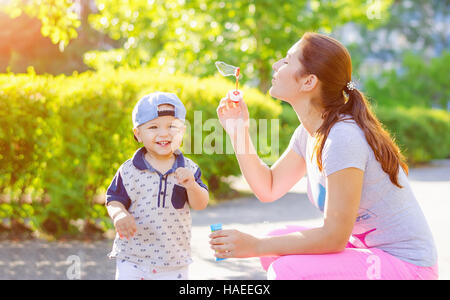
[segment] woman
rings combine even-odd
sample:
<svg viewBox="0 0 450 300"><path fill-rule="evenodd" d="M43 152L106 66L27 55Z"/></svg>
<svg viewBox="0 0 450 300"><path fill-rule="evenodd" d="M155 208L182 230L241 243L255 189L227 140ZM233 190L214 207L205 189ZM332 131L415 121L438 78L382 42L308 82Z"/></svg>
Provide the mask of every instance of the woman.
<svg viewBox="0 0 450 300"><path fill-rule="evenodd" d="M242 173L253 191L261 202L270 202L279 199L306 174L308 178L308 197L324 214L323 226L315 228L290 227L275 231L262 239L234 230L222 230L211 234L211 247L219 258L261 257L261 263L268 272L268 279L437 279L437 256L433 238L423 214L413 194L407 179L408 168L399 149L373 114L367 101L351 80L352 67L350 55L345 47L333 38L314 33L307 33L288 52L286 56L273 65L274 73L270 92L271 96L289 103L295 111L301 123L293 134L289 147L272 167L267 167L258 157L250 139L248 124L249 115L245 102L241 101L240 106L232 106L229 99L222 99L217 110L221 124L231 138Z"/></svg>

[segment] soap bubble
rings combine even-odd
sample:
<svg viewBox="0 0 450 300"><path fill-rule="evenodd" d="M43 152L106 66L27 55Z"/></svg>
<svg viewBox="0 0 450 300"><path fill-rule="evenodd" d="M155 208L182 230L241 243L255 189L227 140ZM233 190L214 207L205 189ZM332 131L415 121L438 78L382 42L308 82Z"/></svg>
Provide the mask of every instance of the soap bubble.
<svg viewBox="0 0 450 300"><path fill-rule="evenodd" d="M233 76L241 78L242 76L239 71L239 67L227 64L221 61L216 61L215 64L217 68L221 75L226 76Z"/></svg>

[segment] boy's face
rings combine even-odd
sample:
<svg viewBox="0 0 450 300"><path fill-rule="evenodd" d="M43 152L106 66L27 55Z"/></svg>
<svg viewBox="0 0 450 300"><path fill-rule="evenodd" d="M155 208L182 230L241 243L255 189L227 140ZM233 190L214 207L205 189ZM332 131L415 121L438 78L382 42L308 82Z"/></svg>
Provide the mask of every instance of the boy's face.
<svg viewBox="0 0 450 300"><path fill-rule="evenodd" d="M134 129L134 133L140 143L141 141L149 153L154 156L164 157L172 155L174 151L180 147L184 133L186 128L182 121L172 116L160 116L141 125ZM157 110L173 110L173 106L167 105L160 105Z"/></svg>

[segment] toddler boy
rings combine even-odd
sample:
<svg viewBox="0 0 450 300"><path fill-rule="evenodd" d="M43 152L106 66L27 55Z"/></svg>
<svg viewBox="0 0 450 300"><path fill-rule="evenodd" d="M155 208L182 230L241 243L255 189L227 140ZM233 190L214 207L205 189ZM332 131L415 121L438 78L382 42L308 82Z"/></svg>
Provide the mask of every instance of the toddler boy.
<svg viewBox="0 0 450 300"><path fill-rule="evenodd" d="M202 182L200 168L191 160L183 156L179 149L185 129L184 125L186 110L179 98L172 93L155 92L140 98L132 113L134 138L143 145L131 158L121 165L106 192L106 204L108 212L113 221L117 232L109 258L116 258L116 279L188 279L188 266L192 262L190 249L191 225L190 207L197 210L205 209L209 200L208 187Z"/></svg>

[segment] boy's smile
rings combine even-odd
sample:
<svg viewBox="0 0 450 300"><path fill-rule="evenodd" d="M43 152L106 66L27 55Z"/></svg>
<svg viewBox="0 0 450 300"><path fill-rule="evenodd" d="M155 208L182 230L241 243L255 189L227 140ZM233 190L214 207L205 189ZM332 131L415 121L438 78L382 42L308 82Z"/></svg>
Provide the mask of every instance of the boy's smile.
<svg viewBox="0 0 450 300"><path fill-rule="evenodd" d="M170 145L171 141L162 141L158 142L155 142L162 147L166 147L166 146Z"/></svg>

